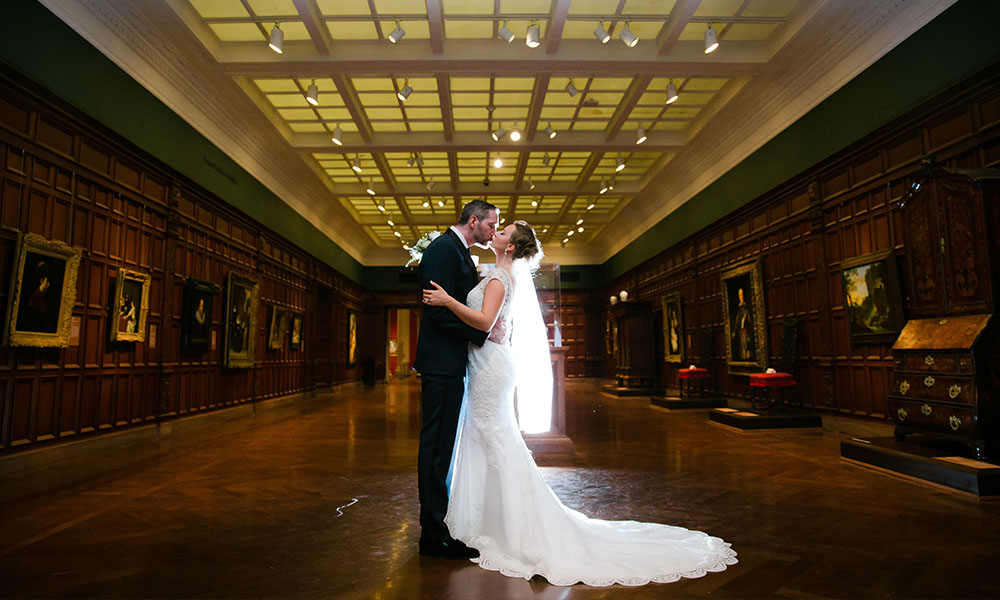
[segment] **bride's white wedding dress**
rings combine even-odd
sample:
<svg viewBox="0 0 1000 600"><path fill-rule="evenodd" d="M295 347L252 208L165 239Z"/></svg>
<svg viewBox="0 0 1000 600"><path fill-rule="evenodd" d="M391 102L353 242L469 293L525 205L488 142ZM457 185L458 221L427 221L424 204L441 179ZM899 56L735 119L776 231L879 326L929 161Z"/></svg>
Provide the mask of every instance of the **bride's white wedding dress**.
<svg viewBox="0 0 1000 600"><path fill-rule="evenodd" d="M632 521L609 521L593 519L563 505L544 480L520 434L513 407L515 384L514 365L509 343L511 319L510 304L513 283L507 271L497 267L468 294L467 305L481 311L485 286L491 279L499 279L505 287L504 300L490 340L481 347L470 347L466 417L461 427L454 460L448 512L445 521L453 536L480 551L479 566L511 576L528 579L539 574L553 585L571 585L581 582L590 586L635 585L699 577L736 563L736 553L721 539L679 527Z"/></svg>

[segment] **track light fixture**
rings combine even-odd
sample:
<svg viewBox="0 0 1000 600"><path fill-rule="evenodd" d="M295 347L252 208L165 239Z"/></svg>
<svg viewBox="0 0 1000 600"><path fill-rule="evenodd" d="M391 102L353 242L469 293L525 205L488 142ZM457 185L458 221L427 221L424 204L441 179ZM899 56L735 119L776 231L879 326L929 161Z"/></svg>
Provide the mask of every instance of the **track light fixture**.
<svg viewBox="0 0 1000 600"><path fill-rule="evenodd" d="M516 142L520 141L521 137L521 133L518 128L516 124L515 124L509 135L511 140L512 141Z"/></svg>
<svg viewBox="0 0 1000 600"><path fill-rule="evenodd" d="M405 102L410 95L413 91L413 89L408 82L408 79L406 79L403 86L397 94L398 99Z"/></svg>
<svg viewBox="0 0 1000 600"><path fill-rule="evenodd" d="M395 44L404 36L406 32L401 26L398 20L395 23L395 27L391 33L387 36L390 42Z"/></svg>
<svg viewBox="0 0 1000 600"><path fill-rule="evenodd" d="M393 231L394 235L398 238L400 238L402 237L400 232L398 231Z"/></svg>
<svg viewBox="0 0 1000 600"><path fill-rule="evenodd" d="M377 204L377 208L379 211L384 213L386 210L385 206L380 202L382 201L378 201Z"/></svg>
<svg viewBox="0 0 1000 600"><path fill-rule="evenodd" d="M534 190L536 186L532 179L529 176L528 180L528 184L529 190Z"/></svg>
<svg viewBox="0 0 1000 600"><path fill-rule="evenodd" d="M503 161L501 156L497 155L494 159L492 165L493 163L494 168L498 168L498 169L503 167Z"/></svg>
<svg viewBox="0 0 1000 600"><path fill-rule="evenodd" d="M671 104L677 100L678 96L677 88L672 80L670 80L667 87L667 91L666 104Z"/></svg>
<svg viewBox="0 0 1000 600"><path fill-rule="evenodd" d="M636 145L643 143L647 139L646 132L641 124L636 127Z"/></svg>
<svg viewBox="0 0 1000 600"><path fill-rule="evenodd" d="M566 92L571 96L569 97L574 97L578 94L578 90L575 86L571 77L569 81L565 87Z"/></svg>
<svg viewBox="0 0 1000 600"><path fill-rule="evenodd" d="M616 163L615 172L618 172L623 171L626 165L625 160L619 155L616 160Z"/></svg>
<svg viewBox="0 0 1000 600"><path fill-rule="evenodd" d="M575 232L573 231L575 230L571 229L567 232L567 238L573 236Z"/></svg>
<svg viewBox="0 0 1000 600"><path fill-rule="evenodd" d="M506 19L498 30L498 34L500 38L509 43L513 41L516 37L514 33L508 29Z"/></svg>
<svg viewBox="0 0 1000 600"><path fill-rule="evenodd" d="M597 39L603 44L608 43L611 38L609 32L603 27L603 23L599 21L597 26L594 30L594 34Z"/></svg>
<svg viewBox="0 0 1000 600"><path fill-rule="evenodd" d="M423 207L426 208L430 207L430 203L428 199L425 199L422 204Z"/></svg>
<svg viewBox="0 0 1000 600"><path fill-rule="evenodd" d="M638 37L629 29L629 24L627 21L625 25L619 34L622 41L630 48L635 47L638 41Z"/></svg>
<svg viewBox="0 0 1000 600"><path fill-rule="evenodd" d="M717 49L719 45L717 33L712 24L709 24L705 32L704 37L705 46L704 53L707 54L712 52Z"/></svg>
<svg viewBox="0 0 1000 600"><path fill-rule="evenodd" d="M318 89L315 83L315 79L314 78L308 88L306 98L307 102L314 106L318 106Z"/></svg>
<svg viewBox="0 0 1000 600"><path fill-rule="evenodd" d="M552 139L556 137L557 133L554 129L551 124L551 122L550 121L544 131L550 139Z"/></svg>
<svg viewBox="0 0 1000 600"><path fill-rule="evenodd" d="M407 160L407 166L409 167L413 167L416 161L416 153L410 153L410 154Z"/></svg>
<svg viewBox="0 0 1000 600"><path fill-rule="evenodd" d="M415 153L417 166L421 168L424 166L424 160L421 153Z"/></svg>
<svg viewBox="0 0 1000 600"><path fill-rule="evenodd" d="M431 177L427 182L426 184L426 188L429 192L430 191L435 187L436 183Z"/></svg>
<svg viewBox="0 0 1000 600"><path fill-rule="evenodd" d="M370 195L374 196L376 192L375 192L372 181L373 180L369 179L366 189L366 192Z"/></svg>
<svg viewBox="0 0 1000 600"><path fill-rule="evenodd" d="M607 192L609 188L608 189L608 184L606 180L602 180L600 188L599 194L603 194Z"/></svg>
<svg viewBox="0 0 1000 600"><path fill-rule="evenodd" d="M356 173L361 173L362 169L360 165L360 159L358 155L356 155L352 162L351 167Z"/></svg>
<svg viewBox="0 0 1000 600"><path fill-rule="evenodd" d="M438 202L438 206L442 208L446 205L445 204L444 200L439 200Z"/></svg>
<svg viewBox="0 0 1000 600"><path fill-rule="evenodd" d="M580 218L576 223L576 225L581 225L583 222L583 218Z"/></svg>
<svg viewBox="0 0 1000 600"><path fill-rule="evenodd" d="M592 210L595 206L595 204L596 203L592 202L586 207L587 212L588 211Z"/></svg>
<svg viewBox="0 0 1000 600"><path fill-rule="evenodd" d="M395 226L394 222L390 219L387 220L387 225L391 226L389 227L393 227Z"/></svg>
<svg viewBox="0 0 1000 600"><path fill-rule="evenodd" d="M550 163L550 157L547 152L545 153L544 153L542 161L544 166L548 167Z"/></svg>
<svg viewBox="0 0 1000 600"><path fill-rule="evenodd" d="M613 191L615 187L615 179L613 178L608 181L608 191Z"/></svg>
<svg viewBox="0 0 1000 600"><path fill-rule="evenodd" d="M578 232L582 233L584 231L584 227L583 226L579 226L577 229Z"/></svg>
<svg viewBox="0 0 1000 600"><path fill-rule="evenodd" d="M499 124L497 130L491 133L491 136L494 141L498 141L504 137L508 131L503 128L502 124Z"/></svg>
<svg viewBox="0 0 1000 600"><path fill-rule="evenodd" d="M280 54L283 54L283 32L280 28L280 23L276 22L272 28L269 40L269 47L274 51Z"/></svg>
<svg viewBox="0 0 1000 600"><path fill-rule="evenodd" d="M537 207L538 206L538 202L537 199L533 199L531 202L531 206L533 207Z"/></svg>
<svg viewBox="0 0 1000 600"><path fill-rule="evenodd" d="M526 39L526 45L530 48L537 48L540 44L540 30L534 19L527 28Z"/></svg>
<svg viewBox="0 0 1000 600"><path fill-rule="evenodd" d="M339 124L337 124L334 129L332 134L331 141L337 145L342 147L343 132Z"/></svg>

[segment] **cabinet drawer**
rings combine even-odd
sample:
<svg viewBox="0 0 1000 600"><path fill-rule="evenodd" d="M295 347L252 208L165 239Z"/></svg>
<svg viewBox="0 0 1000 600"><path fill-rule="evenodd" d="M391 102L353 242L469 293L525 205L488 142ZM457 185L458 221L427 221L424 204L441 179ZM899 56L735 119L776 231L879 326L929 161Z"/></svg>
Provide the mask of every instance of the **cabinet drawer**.
<svg viewBox="0 0 1000 600"><path fill-rule="evenodd" d="M962 354L923 352L909 352L900 354L895 361L896 370L924 372L963 373L972 374L972 362L971 355L966 353Z"/></svg>
<svg viewBox="0 0 1000 600"><path fill-rule="evenodd" d="M906 400L891 396L888 400L890 418L897 424L926 430L954 435L978 435L978 425L971 410L955 407L937 405L932 403Z"/></svg>
<svg viewBox="0 0 1000 600"><path fill-rule="evenodd" d="M916 400L926 400L955 403L974 406L976 402L976 388L972 379L968 378L944 375L933 373L918 373L896 372L894 376L894 382L890 394Z"/></svg>

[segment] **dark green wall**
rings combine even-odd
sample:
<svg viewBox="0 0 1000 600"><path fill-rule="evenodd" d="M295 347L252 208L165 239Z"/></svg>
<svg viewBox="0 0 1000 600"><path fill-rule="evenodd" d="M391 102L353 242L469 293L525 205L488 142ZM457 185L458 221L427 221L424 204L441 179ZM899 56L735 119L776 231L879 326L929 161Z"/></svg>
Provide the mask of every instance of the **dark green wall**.
<svg viewBox="0 0 1000 600"><path fill-rule="evenodd" d="M0 39L0 58L178 172L358 283L363 279L362 265L281 200L124 72L35 0L16 0L4 2L3 16L8 25ZM316 201L330 202L329 196Z"/></svg>
<svg viewBox="0 0 1000 600"><path fill-rule="evenodd" d="M961 0L925 26L796 122L601 265L601 281L604 285L718 220L950 87L1000 60L1000 0Z"/></svg>

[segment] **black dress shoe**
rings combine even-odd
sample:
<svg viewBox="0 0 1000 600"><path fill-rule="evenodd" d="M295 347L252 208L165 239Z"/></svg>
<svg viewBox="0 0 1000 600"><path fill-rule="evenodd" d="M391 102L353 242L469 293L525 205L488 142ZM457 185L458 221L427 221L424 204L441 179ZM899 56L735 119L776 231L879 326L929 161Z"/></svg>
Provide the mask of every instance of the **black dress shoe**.
<svg viewBox="0 0 1000 600"><path fill-rule="evenodd" d="M453 539L439 542L431 542L420 540L419 545L419 553L424 556L435 557L456 560L466 560L479 557L479 551L469 547L460 541Z"/></svg>

